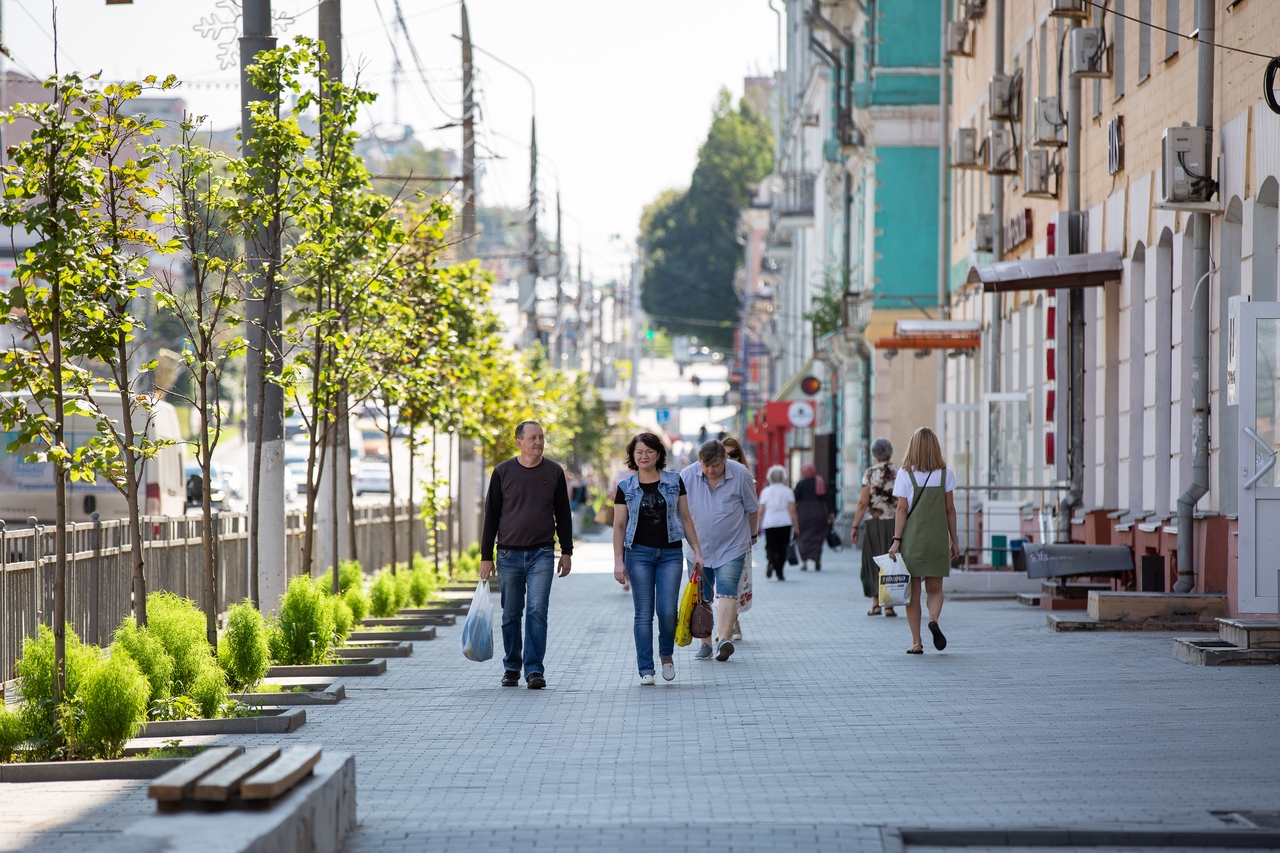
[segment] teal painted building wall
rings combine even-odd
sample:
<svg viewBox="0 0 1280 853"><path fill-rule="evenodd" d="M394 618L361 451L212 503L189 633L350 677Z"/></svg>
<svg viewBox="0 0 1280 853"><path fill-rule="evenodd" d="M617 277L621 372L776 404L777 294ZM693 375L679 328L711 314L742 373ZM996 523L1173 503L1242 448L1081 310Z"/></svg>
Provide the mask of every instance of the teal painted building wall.
<svg viewBox="0 0 1280 853"><path fill-rule="evenodd" d="M938 218L939 176L937 147L881 147L876 148L876 188L875 287L877 308L909 307L913 304L929 306L937 305L938 251Z"/></svg>
<svg viewBox="0 0 1280 853"><path fill-rule="evenodd" d="M855 84L855 102L860 109L876 105L921 105L938 103L938 77L917 73L920 68L937 68L940 61L941 29L941 0L868 0L869 21L863 44L866 45ZM904 69L904 73L893 74L895 68ZM872 67L876 69L874 77L867 70Z"/></svg>

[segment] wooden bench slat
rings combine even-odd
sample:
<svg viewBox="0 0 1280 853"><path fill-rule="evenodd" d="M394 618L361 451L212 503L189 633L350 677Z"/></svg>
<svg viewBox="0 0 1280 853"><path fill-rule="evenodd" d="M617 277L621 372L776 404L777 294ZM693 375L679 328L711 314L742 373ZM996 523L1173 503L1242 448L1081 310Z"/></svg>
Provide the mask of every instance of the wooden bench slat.
<svg viewBox="0 0 1280 853"><path fill-rule="evenodd" d="M299 745L289 748L275 761L242 782L240 788L241 799L273 799L288 791L309 773L321 757L322 750L320 746Z"/></svg>
<svg viewBox="0 0 1280 853"><path fill-rule="evenodd" d="M242 780L256 772L280 756L280 748L276 746L253 748L207 775L196 784L194 795L196 800L220 802L224 802L236 794Z"/></svg>
<svg viewBox="0 0 1280 853"><path fill-rule="evenodd" d="M208 748L177 767L163 774L152 781L148 788L148 797L161 801L179 801L190 796L199 779L242 753L243 748L238 746L221 746Z"/></svg>

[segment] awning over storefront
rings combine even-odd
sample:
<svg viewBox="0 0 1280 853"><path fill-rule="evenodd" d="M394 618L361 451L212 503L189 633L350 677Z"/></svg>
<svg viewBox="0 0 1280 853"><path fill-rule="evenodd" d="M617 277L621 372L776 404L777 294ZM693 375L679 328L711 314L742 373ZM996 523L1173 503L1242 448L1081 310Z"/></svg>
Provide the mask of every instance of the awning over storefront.
<svg viewBox="0 0 1280 853"><path fill-rule="evenodd" d="M984 292L997 293L1013 291L1044 290L1099 286L1112 281L1119 281L1122 274L1122 258L1119 252L1101 252L1036 259L1007 261L971 267L967 279L968 284L982 283Z"/></svg>
<svg viewBox="0 0 1280 853"><path fill-rule="evenodd" d="M879 338L875 341L875 348L886 350L910 349L921 350L951 350L974 349L980 346L981 340L980 324L976 321L954 320L929 320L905 319L896 321L893 335Z"/></svg>

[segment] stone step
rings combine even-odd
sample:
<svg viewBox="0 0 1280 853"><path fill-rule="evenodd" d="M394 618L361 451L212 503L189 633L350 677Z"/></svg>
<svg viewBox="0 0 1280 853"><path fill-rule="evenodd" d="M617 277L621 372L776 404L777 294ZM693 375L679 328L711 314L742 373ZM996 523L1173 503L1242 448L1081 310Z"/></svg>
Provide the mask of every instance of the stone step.
<svg viewBox="0 0 1280 853"><path fill-rule="evenodd" d="M1216 630L1217 626L1215 622L1198 623L1181 621L1163 621L1159 620L1143 621L1097 620L1084 613L1059 615L1051 613L1047 615L1047 626L1057 632L1080 631L1176 631L1199 630L1209 632Z"/></svg>
<svg viewBox="0 0 1280 853"><path fill-rule="evenodd" d="M1131 592L1112 592L1090 591L1088 599L1088 613L1090 617L1099 621L1186 623L1211 623L1216 627L1215 619L1228 616L1226 595Z"/></svg>
<svg viewBox="0 0 1280 853"><path fill-rule="evenodd" d="M1032 607L1039 607L1041 600L1041 593L1023 592L1016 594L1015 601L1020 604Z"/></svg>
<svg viewBox="0 0 1280 853"><path fill-rule="evenodd" d="M1239 647L1223 640L1176 638L1174 642L1173 651L1174 658L1185 663L1209 666L1237 665L1280 664L1280 648L1249 649Z"/></svg>
<svg viewBox="0 0 1280 853"><path fill-rule="evenodd" d="M1041 585L1041 590L1043 594L1064 597L1085 599L1090 591L1111 591L1111 585L1104 582L1071 582L1059 583L1053 580L1042 580Z"/></svg>
<svg viewBox="0 0 1280 853"><path fill-rule="evenodd" d="M1269 620L1249 620L1217 618L1220 639L1242 649L1280 649L1280 623Z"/></svg>
<svg viewBox="0 0 1280 853"><path fill-rule="evenodd" d="M1041 609L1051 611L1084 611L1087 606L1087 600L1082 598L1055 596L1045 594L1040 597L1039 605Z"/></svg>

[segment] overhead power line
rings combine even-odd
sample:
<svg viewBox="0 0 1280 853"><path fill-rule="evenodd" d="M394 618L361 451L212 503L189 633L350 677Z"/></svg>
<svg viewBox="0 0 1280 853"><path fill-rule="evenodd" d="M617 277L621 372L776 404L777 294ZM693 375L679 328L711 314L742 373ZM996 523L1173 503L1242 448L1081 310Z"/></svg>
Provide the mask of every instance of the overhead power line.
<svg viewBox="0 0 1280 853"><path fill-rule="evenodd" d="M1135 22L1143 26L1177 36L1188 41L1207 44L1213 47L1229 51L1236 52L1264 59L1271 60L1272 56L1245 49L1203 40L1194 35L1186 34L1160 26L1152 22L1139 19L1127 14L1121 13L1109 8L1109 2L1098 2L1098 0L1085 0L1089 5L1106 13Z"/></svg>

